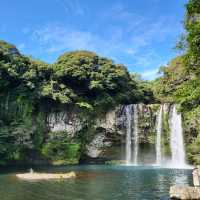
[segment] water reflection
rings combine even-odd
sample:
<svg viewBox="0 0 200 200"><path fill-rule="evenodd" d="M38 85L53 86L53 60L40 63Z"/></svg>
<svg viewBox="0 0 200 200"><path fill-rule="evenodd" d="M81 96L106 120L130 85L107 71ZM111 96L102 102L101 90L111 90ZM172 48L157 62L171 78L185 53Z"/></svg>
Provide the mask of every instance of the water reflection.
<svg viewBox="0 0 200 200"><path fill-rule="evenodd" d="M189 176L188 178L187 174L185 174L183 170L174 170L173 173L173 177L172 175L173 181L173 183L179 185L187 185L189 181Z"/></svg>

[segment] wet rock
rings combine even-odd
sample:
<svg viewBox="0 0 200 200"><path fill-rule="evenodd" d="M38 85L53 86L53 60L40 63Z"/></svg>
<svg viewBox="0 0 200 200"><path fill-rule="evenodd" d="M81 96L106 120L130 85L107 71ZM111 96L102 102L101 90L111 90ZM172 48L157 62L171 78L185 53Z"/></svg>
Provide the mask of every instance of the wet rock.
<svg viewBox="0 0 200 200"><path fill-rule="evenodd" d="M87 156L91 157L92 158L96 158L100 156L100 155L106 147L110 147L111 146L111 142L107 141L106 142L106 138L105 133L99 133L96 135L95 136L91 142L91 143L86 146L87 150Z"/></svg>
<svg viewBox="0 0 200 200"><path fill-rule="evenodd" d="M198 165L198 167L194 169L192 175L193 173L193 183L195 187L196 187L200 186L200 168Z"/></svg>
<svg viewBox="0 0 200 200"><path fill-rule="evenodd" d="M63 131L67 132L68 136L74 137L75 134L82 129L84 122L84 120L81 121L78 117L76 113L68 112L60 112L56 113L51 113L48 117L47 119L48 123L49 130L52 132L58 132Z"/></svg>
<svg viewBox="0 0 200 200"><path fill-rule="evenodd" d="M87 133L89 136L86 146L86 152L84 152L84 159L94 159L113 160L123 159L125 149L126 137L127 117L125 109L127 105L120 105L116 107L116 108L104 113L101 113L95 118L90 119L89 115L87 119L85 117L81 117L80 113L71 111L67 111L55 112L48 115L47 119L49 132L54 132L52 133L58 134L58 132L65 132L66 136L72 138L77 136L77 134L83 133ZM139 143L142 144L155 143L155 122L156 112L154 108L160 106L152 105L138 104L138 113L140 122L138 127L139 135ZM131 138L134 140L134 137Z"/></svg>
<svg viewBox="0 0 200 200"><path fill-rule="evenodd" d="M108 130L113 131L115 129L116 121L116 110L112 110L108 112L103 116L102 117L97 119L95 125L96 128L101 127Z"/></svg>
<svg viewBox="0 0 200 200"><path fill-rule="evenodd" d="M186 200L200 200L200 188L196 187L184 186L173 186L171 187L170 188L170 197L171 199Z"/></svg>
<svg viewBox="0 0 200 200"><path fill-rule="evenodd" d="M75 178L76 176L75 172L63 173L56 174L48 173L43 173L29 172L31 173L20 174L16 174L16 177L23 180L32 181L32 180L37 181L42 180L59 179L64 179Z"/></svg>

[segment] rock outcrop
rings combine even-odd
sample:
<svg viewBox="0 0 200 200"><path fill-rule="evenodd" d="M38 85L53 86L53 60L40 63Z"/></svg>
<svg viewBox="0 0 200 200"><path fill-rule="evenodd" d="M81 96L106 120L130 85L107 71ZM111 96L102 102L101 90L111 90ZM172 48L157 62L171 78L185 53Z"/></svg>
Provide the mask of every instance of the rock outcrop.
<svg viewBox="0 0 200 200"><path fill-rule="evenodd" d="M194 169L192 175L193 173L193 183L195 187L199 187L200 185L200 166L198 166L198 167Z"/></svg>
<svg viewBox="0 0 200 200"><path fill-rule="evenodd" d="M87 150L87 155L92 158L96 158L101 156L101 154L105 149L106 148L111 146L112 144L112 142L110 141L106 141L106 137L105 133L100 133L96 135L95 136L91 142L92 143L90 143L86 146Z"/></svg>
<svg viewBox="0 0 200 200"><path fill-rule="evenodd" d="M80 119L76 112L64 112L64 111L62 112L52 113L48 115L47 119L49 131L52 132L59 132L63 131L67 132L67 133L70 137L74 137L76 133L82 129L83 127L84 121L85 123L84 119Z"/></svg>
<svg viewBox="0 0 200 200"><path fill-rule="evenodd" d="M75 172L63 173L51 174L53 173L38 173L33 172L33 173L17 174L16 175L17 178L28 181L37 181L42 180L59 179L64 179L75 178L76 176Z"/></svg>
<svg viewBox="0 0 200 200"><path fill-rule="evenodd" d="M193 170L192 175L193 173L193 181L194 187L190 186L174 186L170 187L170 197L171 199L186 200L200 200L200 168L199 166L194 169Z"/></svg>
<svg viewBox="0 0 200 200"><path fill-rule="evenodd" d="M199 200L200 198L200 188L196 187L184 186L172 186L170 189L170 197L171 199L184 200Z"/></svg>
<svg viewBox="0 0 200 200"><path fill-rule="evenodd" d="M47 117L47 124L49 132L53 132L55 134L61 132L65 132L69 138L74 138L87 126L90 137L86 144L86 158L96 159L97 158L102 158L106 160L121 160L124 156L126 135L127 122L125 110L125 105L121 105L105 113L101 113L95 118L89 119L81 116L79 112L71 111L65 111L50 113ZM160 106L156 105L151 105L139 104L139 134L139 143L142 144L148 144L146 143L155 144L155 132L156 114L155 110Z"/></svg>

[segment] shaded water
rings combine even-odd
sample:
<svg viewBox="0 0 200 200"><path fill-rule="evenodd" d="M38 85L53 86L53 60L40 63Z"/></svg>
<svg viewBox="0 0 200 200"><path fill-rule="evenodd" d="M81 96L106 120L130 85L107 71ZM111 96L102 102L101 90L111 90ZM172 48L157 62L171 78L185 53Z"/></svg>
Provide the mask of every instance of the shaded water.
<svg viewBox="0 0 200 200"><path fill-rule="evenodd" d="M0 199L3 200L123 200L153 200L160 199L164 200L168 199L168 193L170 185L179 184L191 184L191 170L162 169L150 167L138 166L117 166L95 165L84 165L80 166L63 167L45 168L41 168L36 170L48 172L59 172L76 171L78 176L76 179L57 181L48 181L30 182L18 180L12 171L1 172L0 179Z"/></svg>

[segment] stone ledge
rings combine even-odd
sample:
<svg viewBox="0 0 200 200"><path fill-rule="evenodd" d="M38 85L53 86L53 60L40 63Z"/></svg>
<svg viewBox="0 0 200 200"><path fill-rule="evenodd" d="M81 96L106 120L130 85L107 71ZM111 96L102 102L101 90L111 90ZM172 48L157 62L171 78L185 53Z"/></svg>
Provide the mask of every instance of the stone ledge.
<svg viewBox="0 0 200 200"><path fill-rule="evenodd" d="M75 172L63 173L54 174L50 173L36 173L34 172L32 173L16 174L16 177L20 179L27 180L42 180L57 179L62 179L75 178L76 176Z"/></svg>
<svg viewBox="0 0 200 200"><path fill-rule="evenodd" d="M200 200L200 188L198 187L182 186L173 186L171 187L170 188L170 197L171 199L184 200Z"/></svg>
<svg viewBox="0 0 200 200"><path fill-rule="evenodd" d="M195 187L199 187L200 185L200 166L197 166L195 169L194 168L192 173L193 175L193 183Z"/></svg>

